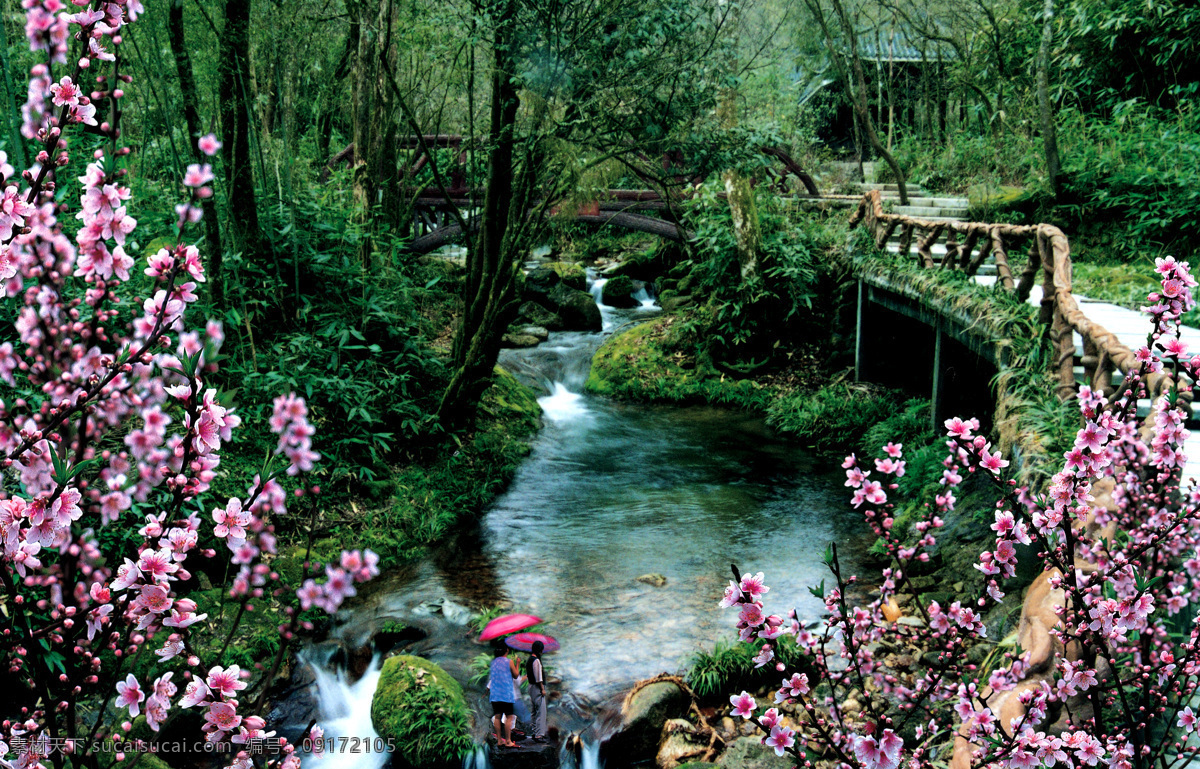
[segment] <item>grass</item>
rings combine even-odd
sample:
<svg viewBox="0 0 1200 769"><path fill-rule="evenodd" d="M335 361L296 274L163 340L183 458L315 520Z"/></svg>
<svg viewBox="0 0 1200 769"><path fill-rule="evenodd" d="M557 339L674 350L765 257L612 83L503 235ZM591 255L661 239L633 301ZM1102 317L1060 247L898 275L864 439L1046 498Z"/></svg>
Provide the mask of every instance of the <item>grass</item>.
<svg viewBox="0 0 1200 769"><path fill-rule="evenodd" d="M435 448L433 454L394 469L388 487L394 491L388 501L371 509L353 509L329 529L332 537L376 550L384 565L412 560L448 536L466 520L478 514L505 487L530 449L530 438L540 425L541 409L532 390L518 382L512 375L497 367L493 385L484 393L475 430Z"/></svg>
<svg viewBox="0 0 1200 769"><path fill-rule="evenodd" d="M686 681L701 699L713 699L727 692L743 690L753 691L769 684L778 685L779 675L772 665L755 668L754 657L760 652L761 644L746 642L736 642L729 644L718 642L712 651L697 651L690 660ZM806 672L805 657L792 636L781 636L777 649L777 660L783 662L790 671Z"/></svg>

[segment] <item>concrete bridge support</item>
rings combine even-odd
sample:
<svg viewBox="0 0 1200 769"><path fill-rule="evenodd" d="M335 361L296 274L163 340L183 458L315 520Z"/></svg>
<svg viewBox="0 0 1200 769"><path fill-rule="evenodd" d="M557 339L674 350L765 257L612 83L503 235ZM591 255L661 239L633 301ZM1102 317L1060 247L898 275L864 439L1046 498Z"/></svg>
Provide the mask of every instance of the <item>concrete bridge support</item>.
<svg viewBox="0 0 1200 769"><path fill-rule="evenodd" d="M855 378L901 389L915 397L928 397L931 402L932 427L938 431L946 417L957 416L979 418L984 430L990 429L994 407L991 381L996 372L993 344L973 332L969 319L948 316L871 278L859 279L856 323Z"/></svg>

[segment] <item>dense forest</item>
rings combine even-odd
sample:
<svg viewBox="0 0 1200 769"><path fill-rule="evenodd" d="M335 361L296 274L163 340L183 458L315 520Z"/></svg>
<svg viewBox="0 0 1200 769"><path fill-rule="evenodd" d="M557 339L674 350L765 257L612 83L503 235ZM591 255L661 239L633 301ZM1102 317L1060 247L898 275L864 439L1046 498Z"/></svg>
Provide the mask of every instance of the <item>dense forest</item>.
<svg viewBox="0 0 1200 769"><path fill-rule="evenodd" d="M927 687L849 680L813 659L803 616L763 615L761 577L737 573L724 602L740 610L741 644L702 644L679 682L695 706L644 738L631 726L596 735L610 704L555 699L555 728L593 736L556 746L553 761L593 761L602 735L610 767L649 759L682 728L707 763L754 724L773 753L857 769L896 769L900 740L913 767L947 765L956 740L994 752L953 766L1183 766L1194 721L1196 634L1172 600L1195 599L1195 511L1179 472L1158 465L1165 437L1136 448L1104 448L1136 434L1140 392L1149 421L1192 402L1180 323L1197 326L1187 262L1200 241L1200 7L1185 0L172 0L0 0L0 276L7 286L0 333L1 688L0 766L105 767L125 760L94 746L130 739L129 757L147 766L296 766L322 728L286 708L319 644L338 638L337 664L361 671L343 604L375 612L363 649L440 642L388 660L369 721L403 766L459 765L492 732L482 684L488 666L426 627L384 618L386 583L432 568L470 574L473 554L507 543L488 520L511 483L603 455L633 422L646 442L676 430L734 468L768 466L801 445L806 475L846 472L856 508L867 502L868 543L846 559L870 572L876 624L919 616L934 645L890 649L941 672ZM953 403L990 412L942 430L940 406L905 381L855 382L854 269L871 244L849 217L870 190L887 194L886 210L990 222L1057 227L1069 240L1075 293L1150 314L1156 329L1139 373L1056 398L1052 341L1035 309L980 291L960 304L1009 336L1004 361ZM967 592L998 604L1032 589L1073 590L1081 614L1111 599L1133 635L1068 627L1055 642L1064 664L999 732L981 717L976 683L1002 689L1026 641L965 640L939 625L939 605L966 631L979 631ZM1103 548L1042 527L1058 493L1084 507L1110 477L1131 486L1104 494L1127 516L1154 507L1146 534L1096 534ZM421 605L448 624L460 603L473 615L471 638L522 598L504 594L494 562L479 579L497 601L463 587ZM1047 460L1022 455L1021 493L982 480L1008 463L991 415L1011 410ZM813 618L851 616L836 550L813 549L837 583L816 588ZM244 746L177 764L143 750L165 734ZM722 408L675 417L628 416L627 403ZM1139 706L1121 666L1163 676ZM292 743L276 756L247 755L244 744L278 732ZM1077 551L1118 587L1074 583ZM862 677L878 672L853 647L882 641L843 626ZM937 569L913 565L948 520ZM587 489L590 496L651 494L627 480ZM808 705L809 681L834 702L828 724ZM721 476L723 504L742 515L740 483ZM1182 446L1185 414L1151 426ZM756 692L794 709L752 716ZM1000 555L1015 547L1038 566L1013 571ZM1082 669L1117 681L1078 694ZM581 536L609 537L599 516L579 524ZM966 663L952 690L942 657ZM652 570L634 582L661 588L670 579ZM979 567L980 540L999 538ZM942 277L937 291L970 291Z"/></svg>

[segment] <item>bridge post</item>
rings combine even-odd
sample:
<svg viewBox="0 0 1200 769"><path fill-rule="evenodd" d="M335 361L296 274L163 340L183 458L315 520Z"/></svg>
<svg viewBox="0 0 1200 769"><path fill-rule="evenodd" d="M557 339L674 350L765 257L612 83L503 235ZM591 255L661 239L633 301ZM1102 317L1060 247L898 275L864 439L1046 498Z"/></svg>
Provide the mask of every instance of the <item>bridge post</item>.
<svg viewBox="0 0 1200 769"><path fill-rule="evenodd" d="M945 380L942 371L943 346L945 337L942 326L940 315L934 329L935 337L932 370L931 414L932 426L935 434L940 434L942 424L945 418L943 411Z"/></svg>
<svg viewBox="0 0 1200 769"><path fill-rule="evenodd" d="M855 382L863 381L865 364L864 357L864 317L866 301L866 291L864 281L860 278L857 283L856 333L855 346Z"/></svg>

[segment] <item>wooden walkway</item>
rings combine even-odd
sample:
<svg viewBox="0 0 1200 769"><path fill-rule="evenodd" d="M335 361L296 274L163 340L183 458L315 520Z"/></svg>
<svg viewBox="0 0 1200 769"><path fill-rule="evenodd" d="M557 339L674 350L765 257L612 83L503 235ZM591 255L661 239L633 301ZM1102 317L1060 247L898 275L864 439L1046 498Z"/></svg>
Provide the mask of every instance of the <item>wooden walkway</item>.
<svg viewBox="0 0 1200 769"><path fill-rule="evenodd" d="M1023 298L1041 309L1042 322L1047 325L1054 354L1052 368L1057 396L1064 400L1072 397L1081 382L1109 393L1137 363L1133 352L1146 345L1150 322L1144 313L1074 294L1071 287L1071 260L1068 239L1056 226L1041 224L1028 226L960 221L949 217L924 218L903 213L886 213L882 207L884 190L867 190L850 222L852 226L862 222L873 236L876 248L896 255L897 260L931 269L963 271L980 285L996 285ZM1184 485L1200 476L1200 429L1196 429L1182 449L1187 458L1183 475ZM1157 396L1173 386L1171 372L1165 371L1147 376L1147 387ZM1192 354L1200 353L1200 329L1186 328L1180 333ZM1150 399L1139 402L1139 416L1150 413Z"/></svg>

